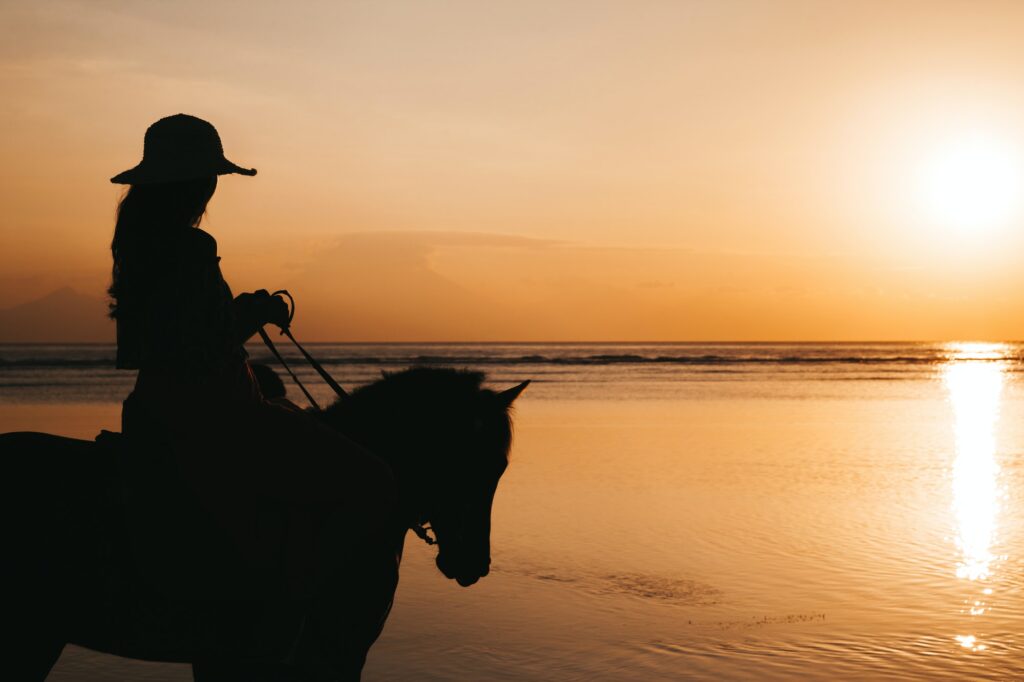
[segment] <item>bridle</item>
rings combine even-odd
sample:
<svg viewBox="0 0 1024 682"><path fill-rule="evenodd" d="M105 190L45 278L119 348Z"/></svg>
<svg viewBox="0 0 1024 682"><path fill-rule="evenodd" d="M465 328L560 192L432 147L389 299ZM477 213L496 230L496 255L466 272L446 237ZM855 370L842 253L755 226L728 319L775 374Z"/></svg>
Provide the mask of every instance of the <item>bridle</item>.
<svg viewBox="0 0 1024 682"><path fill-rule="evenodd" d="M432 537L429 533L433 531L432 527L425 524L413 523L409 526L413 532L428 545L434 545L438 543L436 537Z"/></svg>

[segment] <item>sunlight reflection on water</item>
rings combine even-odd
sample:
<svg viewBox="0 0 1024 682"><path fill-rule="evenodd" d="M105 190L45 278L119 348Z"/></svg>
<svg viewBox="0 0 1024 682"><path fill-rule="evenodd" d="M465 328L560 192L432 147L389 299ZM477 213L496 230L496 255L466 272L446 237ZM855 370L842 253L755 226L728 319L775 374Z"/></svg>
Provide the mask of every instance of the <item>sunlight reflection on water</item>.
<svg viewBox="0 0 1024 682"><path fill-rule="evenodd" d="M957 529L956 540L960 555L956 564L955 574L958 579L985 584L991 576L996 557L992 552L999 512L999 466L996 456L995 428L998 420L1006 366L1001 359L1007 349L1001 344L958 344L951 347L952 355L943 370L944 381L953 407L956 451L952 474L953 511ZM966 612L973 616L982 616L987 609L986 597L992 594L992 587L980 587L978 598L968 600ZM973 634L955 635L957 645L975 652L984 651L987 647Z"/></svg>

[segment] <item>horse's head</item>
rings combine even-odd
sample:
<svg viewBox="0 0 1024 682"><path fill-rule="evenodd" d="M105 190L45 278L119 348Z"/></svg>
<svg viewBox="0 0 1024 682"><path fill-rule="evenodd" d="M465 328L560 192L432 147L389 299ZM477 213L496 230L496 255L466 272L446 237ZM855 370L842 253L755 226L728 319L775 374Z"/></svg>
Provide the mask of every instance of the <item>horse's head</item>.
<svg viewBox="0 0 1024 682"><path fill-rule="evenodd" d="M472 425L461 436L452 451L452 456L439 463L436 472L438 486L423 512L423 520L429 523L436 536L436 542L439 548L436 565L445 576L467 587L488 574L490 563L490 525L492 504L498 483L507 466L511 435L510 407L517 396L525 389L529 382L525 382L499 393L488 390L479 391L477 404L472 414Z"/></svg>
<svg viewBox="0 0 1024 682"><path fill-rule="evenodd" d="M490 562L490 526L491 508L497 485L507 466L511 435L510 407L529 381L499 393L481 387L484 377L482 373L436 368L417 368L385 375L384 379L356 390L348 399L328 409L326 417L336 426L390 463L398 485L403 514L417 534L433 543L423 526L430 525L439 550L435 564L444 575L464 586L472 585L488 573Z"/></svg>

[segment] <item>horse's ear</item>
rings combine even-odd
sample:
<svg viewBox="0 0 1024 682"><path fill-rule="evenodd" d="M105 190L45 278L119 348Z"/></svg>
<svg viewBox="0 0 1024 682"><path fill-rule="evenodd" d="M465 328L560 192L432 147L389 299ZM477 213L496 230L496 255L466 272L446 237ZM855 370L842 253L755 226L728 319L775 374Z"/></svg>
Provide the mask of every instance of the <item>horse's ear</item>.
<svg viewBox="0 0 1024 682"><path fill-rule="evenodd" d="M530 379L518 385L504 391L498 393L499 400L507 409L513 402L530 383Z"/></svg>

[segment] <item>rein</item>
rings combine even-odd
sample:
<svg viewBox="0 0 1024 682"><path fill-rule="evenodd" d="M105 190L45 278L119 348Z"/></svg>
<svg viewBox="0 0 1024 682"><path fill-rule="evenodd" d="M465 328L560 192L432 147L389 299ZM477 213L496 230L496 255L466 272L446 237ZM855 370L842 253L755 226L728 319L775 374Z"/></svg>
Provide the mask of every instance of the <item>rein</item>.
<svg viewBox="0 0 1024 682"><path fill-rule="evenodd" d="M272 293L271 296L281 295L287 298L290 303L287 325L281 328L281 334L286 336L295 346L318 374L334 391L341 400L346 400L351 397L322 366L318 361L313 358L295 338L290 331L290 324L295 314L296 305L293 296L286 290L279 290ZM316 412L322 412L322 409L285 360L262 325L258 331L263 342L301 390ZM408 527L428 545L437 545L437 539L429 534L432 528L424 524L414 522Z"/></svg>
<svg viewBox="0 0 1024 682"><path fill-rule="evenodd" d="M265 330L261 327L258 332L264 343L302 391L314 409L319 412L322 411L319 405L302 383L281 355Z"/></svg>
<svg viewBox="0 0 1024 682"><path fill-rule="evenodd" d="M313 368L318 372L321 377L334 391L340 399L348 399L349 395L319 363L299 344L290 331L290 324L295 315L296 305L293 296L286 290L279 290L272 293L271 296L281 295L287 298L290 303L287 324L281 328L281 334L287 336ZM261 326L258 332L264 343L278 361L285 369L301 390L315 411L319 412L323 410L284 359L267 333L265 328Z"/></svg>

